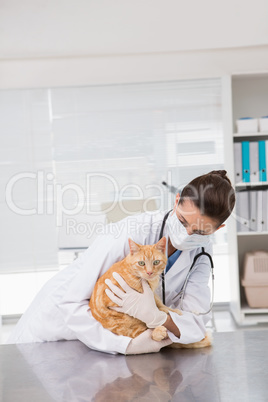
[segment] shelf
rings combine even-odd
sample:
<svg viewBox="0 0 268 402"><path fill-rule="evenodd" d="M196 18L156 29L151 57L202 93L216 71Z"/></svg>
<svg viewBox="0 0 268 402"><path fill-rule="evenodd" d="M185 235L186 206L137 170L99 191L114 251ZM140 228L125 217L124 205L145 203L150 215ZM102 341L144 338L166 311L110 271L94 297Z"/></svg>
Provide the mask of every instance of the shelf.
<svg viewBox="0 0 268 402"><path fill-rule="evenodd" d="M268 308L250 308L247 304L243 304L241 307L242 325L251 325L264 324L268 323Z"/></svg>
<svg viewBox="0 0 268 402"><path fill-rule="evenodd" d="M242 325L250 325L267 324L268 322L268 309L266 308L261 309L259 308L251 308L247 307L242 307L241 309Z"/></svg>
<svg viewBox="0 0 268 402"><path fill-rule="evenodd" d="M243 305L241 309L243 313L248 314L268 314L268 308L251 308L247 305Z"/></svg>
<svg viewBox="0 0 268 402"><path fill-rule="evenodd" d="M232 162L236 162L234 152L234 144L240 143L244 141L254 142L264 141L268 142L268 128L264 131L258 131L258 126L252 127L252 132L237 132L236 121L242 116L263 116L267 115L267 104L268 74L252 74L238 76L236 75L231 77L230 96L231 111L229 116L232 120L228 124L232 124L233 130L230 135L230 146L227 151L226 160L228 161L229 151L233 157ZM241 285L241 278L243 270L243 262L245 253L256 250L264 250L268 251L268 228L264 226L265 231L237 231L234 227L236 223L234 218L234 225L230 227L233 229L234 233L227 234L230 238L228 246L232 253L232 262L230 271L231 287L231 299L230 308L235 319L238 325L244 326L249 325L268 324L268 308L252 308L244 301L245 297L244 290ZM242 182L242 177L235 174L235 164L231 163L227 167L233 173L234 188L237 193L254 191L258 192L268 190L268 179L264 182L259 181L261 176L255 174L250 176L250 182ZM245 227L241 229L250 230ZM235 180L241 180L235 183Z"/></svg>
<svg viewBox="0 0 268 402"><path fill-rule="evenodd" d="M266 181L264 182L240 182L235 184L235 187L241 188L246 187L257 187L268 186L268 182Z"/></svg>
<svg viewBox="0 0 268 402"><path fill-rule="evenodd" d="M252 132L254 133L234 133L233 136L234 138L249 137L266 137L268 136L268 132L254 132L256 133Z"/></svg>
<svg viewBox="0 0 268 402"><path fill-rule="evenodd" d="M264 231L262 232L237 232L237 235L240 236L261 236L268 235L268 231Z"/></svg>

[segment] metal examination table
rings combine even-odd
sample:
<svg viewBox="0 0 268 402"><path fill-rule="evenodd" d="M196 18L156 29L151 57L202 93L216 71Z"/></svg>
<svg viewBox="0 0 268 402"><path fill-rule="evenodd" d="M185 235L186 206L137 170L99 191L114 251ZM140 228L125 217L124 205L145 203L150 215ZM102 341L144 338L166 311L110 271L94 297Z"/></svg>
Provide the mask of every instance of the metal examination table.
<svg viewBox="0 0 268 402"><path fill-rule="evenodd" d="M78 341L70 341L0 346L0 401L7 402L89 401L104 402L185 401L223 402L242 401L259 402L268 401L268 330L258 330L214 333L214 347L192 350L183 349L179 350L166 349L156 354L133 356L111 355L91 350Z"/></svg>

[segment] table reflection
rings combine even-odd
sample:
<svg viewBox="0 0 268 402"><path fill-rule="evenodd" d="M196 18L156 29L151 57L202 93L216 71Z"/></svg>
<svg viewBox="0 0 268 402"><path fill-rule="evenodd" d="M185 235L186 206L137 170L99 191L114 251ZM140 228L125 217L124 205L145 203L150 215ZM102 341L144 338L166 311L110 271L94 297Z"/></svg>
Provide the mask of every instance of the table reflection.
<svg viewBox="0 0 268 402"><path fill-rule="evenodd" d="M68 341L64 342L57 342L16 345L34 374L54 401L90 401L101 402L114 401L118 402L141 401L170 401L174 400L187 401L215 401L219 400L215 379L213 375L212 348L192 350L175 350L167 348L156 354L137 355L133 356L111 355L91 350L78 341Z"/></svg>

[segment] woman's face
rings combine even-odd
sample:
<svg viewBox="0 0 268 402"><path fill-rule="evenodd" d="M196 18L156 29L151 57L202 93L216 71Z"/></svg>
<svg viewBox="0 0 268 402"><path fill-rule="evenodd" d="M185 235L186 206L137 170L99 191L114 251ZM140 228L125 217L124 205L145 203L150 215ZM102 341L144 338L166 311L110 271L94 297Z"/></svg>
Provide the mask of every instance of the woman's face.
<svg viewBox="0 0 268 402"><path fill-rule="evenodd" d="M217 227L217 222L209 217L205 215L201 215L200 211L193 203L190 199L185 199L182 205L178 202L180 197L177 193L176 200L174 207L173 213L176 213L177 217L180 221L187 231L188 235L196 234L205 235L209 235L213 233L220 228L226 226L223 224Z"/></svg>

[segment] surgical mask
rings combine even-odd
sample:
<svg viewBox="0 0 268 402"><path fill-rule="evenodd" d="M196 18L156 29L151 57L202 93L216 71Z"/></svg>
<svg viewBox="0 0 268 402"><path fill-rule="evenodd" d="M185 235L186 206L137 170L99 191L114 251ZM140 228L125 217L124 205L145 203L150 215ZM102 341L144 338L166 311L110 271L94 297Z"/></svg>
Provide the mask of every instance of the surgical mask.
<svg viewBox="0 0 268 402"><path fill-rule="evenodd" d="M209 243L210 239L210 235L202 235L196 234L188 235L186 228L182 224L179 220L175 212L172 212L168 217L166 222L167 226L168 232L169 237L172 244L176 249L181 250L194 249L200 247L205 247Z"/></svg>

